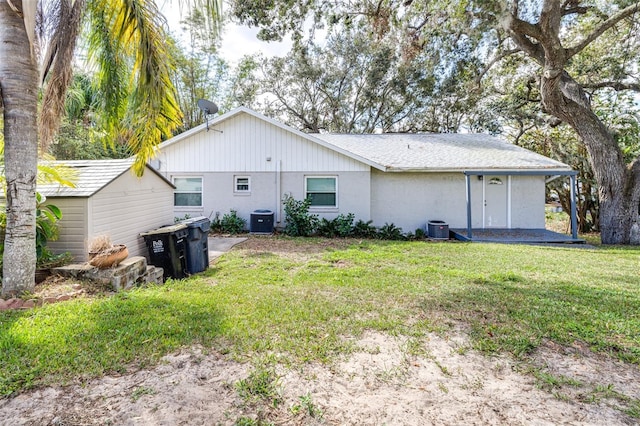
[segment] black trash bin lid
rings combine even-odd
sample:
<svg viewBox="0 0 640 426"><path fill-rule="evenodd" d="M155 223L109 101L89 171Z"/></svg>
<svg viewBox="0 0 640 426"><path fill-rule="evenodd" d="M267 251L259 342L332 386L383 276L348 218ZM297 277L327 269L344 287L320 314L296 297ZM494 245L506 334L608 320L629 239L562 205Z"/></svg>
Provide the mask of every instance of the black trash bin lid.
<svg viewBox="0 0 640 426"><path fill-rule="evenodd" d="M170 234L187 228L187 225L183 224L176 224L174 225L164 226L156 229L145 232L140 234L142 236L150 235L165 234Z"/></svg>

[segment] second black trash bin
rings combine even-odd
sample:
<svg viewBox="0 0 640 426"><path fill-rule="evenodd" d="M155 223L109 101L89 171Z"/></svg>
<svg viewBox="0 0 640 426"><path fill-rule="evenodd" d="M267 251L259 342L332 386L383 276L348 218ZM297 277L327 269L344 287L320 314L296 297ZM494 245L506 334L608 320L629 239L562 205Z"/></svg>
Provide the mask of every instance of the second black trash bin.
<svg viewBox="0 0 640 426"><path fill-rule="evenodd" d="M186 255L187 273L192 274L204 271L208 268L209 262L208 238L210 227L210 221L207 217L201 216L180 221L180 223L186 225L188 229L188 237L186 243Z"/></svg>
<svg viewBox="0 0 640 426"><path fill-rule="evenodd" d="M140 234L144 238L149 254L149 263L155 266L162 267L164 271L164 276L179 279L185 277L187 273L186 260L186 242L189 232L186 225L181 224L166 226Z"/></svg>

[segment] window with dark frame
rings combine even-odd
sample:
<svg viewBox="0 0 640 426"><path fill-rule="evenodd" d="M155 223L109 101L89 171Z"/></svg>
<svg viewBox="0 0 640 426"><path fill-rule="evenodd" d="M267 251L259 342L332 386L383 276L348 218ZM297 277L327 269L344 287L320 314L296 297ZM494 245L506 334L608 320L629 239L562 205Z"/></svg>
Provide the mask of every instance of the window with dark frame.
<svg viewBox="0 0 640 426"><path fill-rule="evenodd" d="M337 177L333 176L308 176L305 181L305 190L306 198L310 198L312 207L337 207Z"/></svg>
<svg viewBox="0 0 640 426"><path fill-rule="evenodd" d="M174 191L174 206L179 207L202 207L202 177L176 177L172 180L176 188Z"/></svg>
<svg viewBox="0 0 640 426"><path fill-rule="evenodd" d="M250 177L248 176L236 176L234 180L234 192L250 192L251 188L250 187Z"/></svg>

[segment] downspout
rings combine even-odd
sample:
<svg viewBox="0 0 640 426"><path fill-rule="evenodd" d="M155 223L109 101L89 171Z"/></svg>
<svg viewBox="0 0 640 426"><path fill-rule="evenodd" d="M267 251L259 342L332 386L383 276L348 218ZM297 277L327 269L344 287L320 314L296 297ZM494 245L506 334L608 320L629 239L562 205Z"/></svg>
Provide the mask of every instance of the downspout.
<svg viewBox="0 0 640 426"><path fill-rule="evenodd" d="M507 175L507 228L511 230L512 224L512 177L511 175Z"/></svg>
<svg viewBox="0 0 640 426"><path fill-rule="evenodd" d="M281 165L281 160L276 161L276 206L277 206L275 215L276 213L275 221L278 226L281 222L282 212L282 205L281 172L282 174Z"/></svg>
<svg viewBox="0 0 640 426"><path fill-rule="evenodd" d="M466 186L466 190L467 224L467 237L470 241L472 238L472 224L471 193L471 184L470 175L465 173Z"/></svg>

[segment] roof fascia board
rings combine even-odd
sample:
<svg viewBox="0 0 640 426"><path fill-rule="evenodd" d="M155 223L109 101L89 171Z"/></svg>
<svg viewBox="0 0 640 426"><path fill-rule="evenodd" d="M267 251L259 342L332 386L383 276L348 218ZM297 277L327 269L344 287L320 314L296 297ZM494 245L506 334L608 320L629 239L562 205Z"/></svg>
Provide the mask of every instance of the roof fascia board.
<svg viewBox="0 0 640 426"><path fill-rule="evenodd" d="M486 170L465 170L462 172L466 175L476 175L499 174L503 174L515 176L520 175L528 175L530 176L535 175L550 176L554 175L573 176L577 175L579 173L577 171L569 169L534 169L526 170L528 169L505 170L495 170L490 169Z"/></svg>
<svg viewBox="0 0 640 426"><path fill-rule="evenodd" d="M577 174L577 172L569 169L559 169L555 168L551 169L495 169L473 170L467 170L460 168L455 169L447 168L430 168L426 169L422 168L397 168L388 168L384 171L392 173L463 173L467 175L483 175L492 174L515 175L572 175Z"/></svg>

